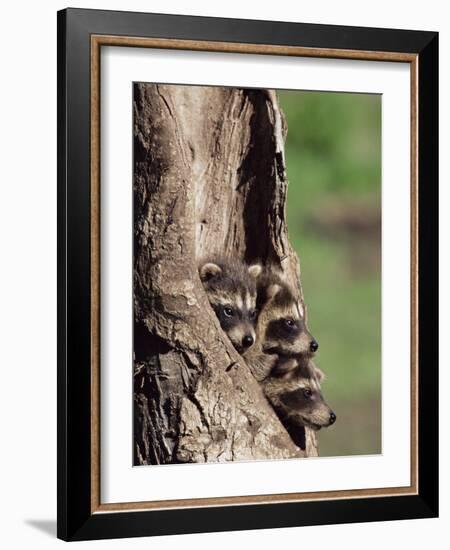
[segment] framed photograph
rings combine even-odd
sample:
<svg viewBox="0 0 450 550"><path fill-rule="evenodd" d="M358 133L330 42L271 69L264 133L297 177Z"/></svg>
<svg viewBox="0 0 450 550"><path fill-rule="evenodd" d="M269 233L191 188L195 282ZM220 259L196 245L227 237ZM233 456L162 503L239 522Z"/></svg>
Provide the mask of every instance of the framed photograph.
<svg viewBox="0 0 450 550"><path fill-rule="evenodd" d="M75 540L433 517L438 515L438 298L437 294L438 34L433 32L350 27L73 9L58 12L58 537Z"/></svg>

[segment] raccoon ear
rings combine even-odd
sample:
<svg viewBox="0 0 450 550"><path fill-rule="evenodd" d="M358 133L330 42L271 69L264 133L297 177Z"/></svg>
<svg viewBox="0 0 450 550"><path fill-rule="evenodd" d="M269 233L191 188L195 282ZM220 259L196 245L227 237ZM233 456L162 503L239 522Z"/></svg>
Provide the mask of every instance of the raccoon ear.
<svg viewBox="0 0 450 550"><path fill-rule="evenodd" d="M308 378L312 378L318 382L319 386L326 377L325 373L318 367L316 365L313 361L307 360L302 366L301 372L303 377Z"/></svg>
<svg viewBox="0 0 450 550"><path fill-rule="evenodd" d="M274 298L282 288L281 286L275 283L270 285L269 285L266 290L267 298L270 299Z"/></svg>
<svg viewBox="0 0 450 550"><path fill-rule="evenodd" d="M207 281L211 279L213 277L217 275L222 273L222 271L221 267L214 263L205 263L199 270L200 279L203 281Z"/></svg>
<svg viewBox="0 0 450 550"><path fill-rule="evenodd" d="M262 271L262 266L259 264L254 264L248 267L248 272L252 277L256 279L261 273Z"/></svg>
<svg viewBox="0 0 450 550"><path fill-rule="evenodd" d="M320 385L326 377L325 373L319 368L316 366L314 366L314 374L316 377Z"/></svg>
<svg viewBox="0 0 450 550"><path fill-rule="evenodd" d="M297 303L297 305L300 317L304 318L305 316L305 310L301 300L300 299Z"/></svg>

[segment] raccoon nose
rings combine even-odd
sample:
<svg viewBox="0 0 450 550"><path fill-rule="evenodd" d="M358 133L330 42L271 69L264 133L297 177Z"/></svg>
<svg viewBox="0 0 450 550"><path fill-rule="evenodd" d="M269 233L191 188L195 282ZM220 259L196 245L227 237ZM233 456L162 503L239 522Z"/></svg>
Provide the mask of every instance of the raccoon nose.
<svg viewBox="0 0 450 550"><path fill-rule="evenodd" d="M244 336L242 341L242 345L246 348L250 347L253 343L253 338L251 335L247 335L245 336Z"/></svg>
<svg viewBox="0 0 450 550"><path fill-rule="evenodd" d="M318 350L319 346L318 342L316 340L312 340L310 343L310 349L312 352L316 352Z"/></svg>
<svg viewBox="0 0 450 550"><path fill-rule="evenodd" d="M336 416L334 412L331 412L330 414L329 421L330 425L334 424L336 420L337 417Z"/></svg>

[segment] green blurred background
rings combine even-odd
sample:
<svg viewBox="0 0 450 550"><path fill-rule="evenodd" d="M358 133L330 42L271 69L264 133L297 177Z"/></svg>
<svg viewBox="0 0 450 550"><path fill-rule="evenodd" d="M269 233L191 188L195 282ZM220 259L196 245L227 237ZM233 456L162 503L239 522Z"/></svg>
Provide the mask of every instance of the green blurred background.
<svg viewBox="0 0 450 550"><path fill-rule="evenodd" d="M328 375L322 386L324 396L337 415L336 425L318 432L320 456L381 453L381 95L317 92L280 91L278 95L288 126L286 160L289 183L287 213L290 240L300 258L303 290L308 310L309 328L320 345L316 363Z"/></svg>

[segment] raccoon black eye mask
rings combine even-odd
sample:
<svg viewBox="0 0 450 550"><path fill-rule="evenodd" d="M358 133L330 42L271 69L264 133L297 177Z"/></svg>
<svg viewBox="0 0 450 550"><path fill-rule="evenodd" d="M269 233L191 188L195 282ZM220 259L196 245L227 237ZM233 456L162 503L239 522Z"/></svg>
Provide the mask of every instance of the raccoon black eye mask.
<svg viewBox="0 0 450 550"><path fill-rule="evenodd" d="M284 339L290 342L292 342L296 340L304 328L299 320L296 320L288 318L281 318L269 322L267 329L267 336L272 339Z"/></svg>

